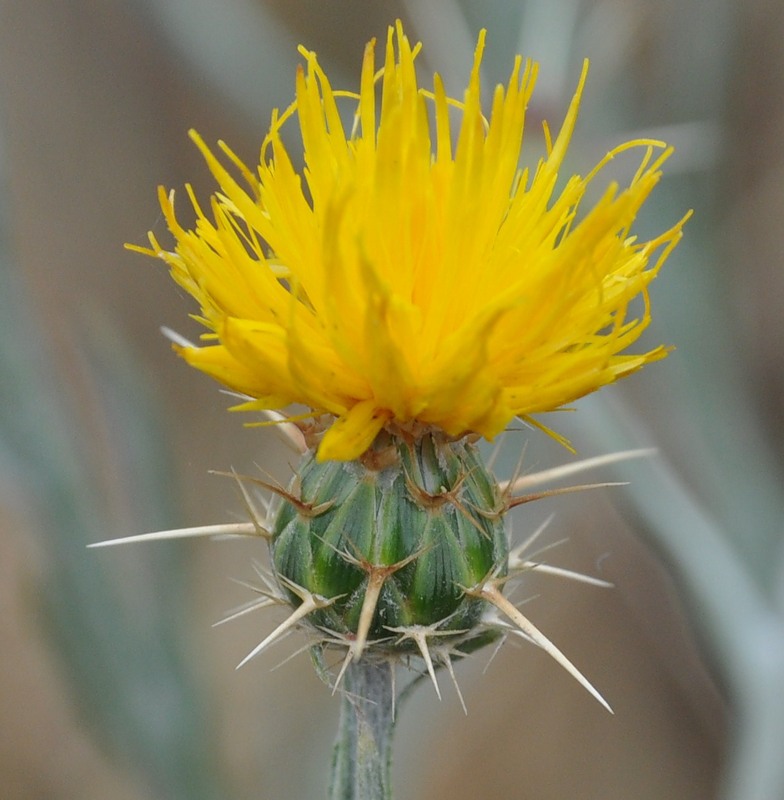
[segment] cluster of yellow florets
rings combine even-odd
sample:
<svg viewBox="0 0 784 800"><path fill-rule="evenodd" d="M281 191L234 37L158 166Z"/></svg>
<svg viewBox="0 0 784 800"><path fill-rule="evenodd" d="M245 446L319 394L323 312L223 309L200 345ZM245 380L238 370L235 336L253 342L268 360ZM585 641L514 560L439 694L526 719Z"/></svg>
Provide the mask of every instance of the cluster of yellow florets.
<svg viewBox="0 0 784 800"><path fill-rule="evenodd" d="M649 324L647 287L680 237L682 222L650 241L638 241L630 230L638 210L660 178L660 167L671 151L657 141L637 140L618 147L586 175L559 176L582 97L585 69L558 135L535 166L521 169L519 162L527 106L534 88L537 66L517 58L507 85L495 88L488 117L483 116L479 85L485 34L480 35L468 86L462 99L448 98L438 74L429 88L419 86L414 65L419 46L412 48L399 23L388 35L383 67L376 68L374 41L366 46L359 93L334 91L313 52L301 49L307 65L297 73L295 102L282 114L274 113L256 171L250 170L221 142L221 149L240 177L238 181L196 134L192 134L221 188L204 210L187 188L197 217L195 229L186 231L176 220L173 195L161 190L161 206L176 241L174 252L163 248L153 235L148 253L166 261L175 280L197 299L206 329L205 346L179 348L186 361L249 398L243 409L278 409L296 402L335 419L319 444L318 459L350 460L363 454L383 427L420 425L454 437L473 432L491 439L514 419L556 409L667 354L662 346L637 354L623 354ZM640 167L628 187L610 186L591 208L581 206L587 188L614 153L633 147L641 149ZM281 139L281 126L297 122L302 135L305 169L298 174ZM338 107L339 97L354 105L353 125L346 126ZM460 110L459 130L453 131L451 108Z"/></svg>

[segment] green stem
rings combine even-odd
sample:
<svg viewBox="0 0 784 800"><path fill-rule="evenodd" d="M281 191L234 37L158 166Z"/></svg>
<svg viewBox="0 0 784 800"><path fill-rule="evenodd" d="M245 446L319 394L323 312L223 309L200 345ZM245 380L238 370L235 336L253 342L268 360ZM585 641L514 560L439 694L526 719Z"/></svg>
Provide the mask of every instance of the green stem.
<svg viewBox="0 0 784 800"><path fill-rule="evenodd" d="M392 735L394 729L392 668L388 662L373 662L366 658L349 665L344 674L341 688L342 694L339 728L333 756L330 800L392 800L391 782Z"/></svg>

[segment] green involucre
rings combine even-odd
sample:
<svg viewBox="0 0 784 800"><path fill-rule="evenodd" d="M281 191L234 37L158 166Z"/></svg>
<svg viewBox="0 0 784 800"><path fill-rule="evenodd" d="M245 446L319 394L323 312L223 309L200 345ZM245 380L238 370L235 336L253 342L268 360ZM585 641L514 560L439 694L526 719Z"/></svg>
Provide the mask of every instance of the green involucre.
<svg viewBox="0 0 784 800"><path fill-rule="evenodd" d="M436 625L439 631L452 631L461 638L478 625L485 602L464 592L481 583L492 571L504 576L509 548L502 518L503 505L496 482L474 445L464 442L444 442L427 435L412 444L394 439L373 451L363 462L317 462L311 454L305 456L290 490L294 499L282 501L273 523L272 562L276 574L326 599L342 596L329 607L309 614L308 623L326 634L329 630L350 639L356 632L371 574L385 574L367 638L375 653L417 650L410 638L399 642L390 628ZM297 605L301 599L289 591L292 602ZM376 469L373 462L386 464Z"/></svg>

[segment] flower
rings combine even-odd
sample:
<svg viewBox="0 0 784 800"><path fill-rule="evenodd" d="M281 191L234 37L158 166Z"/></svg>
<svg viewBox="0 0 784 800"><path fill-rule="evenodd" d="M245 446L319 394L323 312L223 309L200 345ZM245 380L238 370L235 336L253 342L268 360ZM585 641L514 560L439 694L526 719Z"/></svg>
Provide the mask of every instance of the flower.
<svg viewBox="0 0 784 800"><path fill-rule="evenodd" d="M652 240L641 241L629 232L637 212L661 177L660 167L672 150L656 140L635 140L615 148L585 176L573 175L556 187L576 121L588 63L555 140L545 127L547 151L532 170L519 167L526 112L537 74L537 65L517 57L507 86L495 87L489 118L482 115L479 74L486 34L480 34L464 100L449 98L438 74L429 90L419 85L414 67L419 45L412 48L399 21L388 33L383 68L376 70L374 40L365 47L359 93L333 90L314 53L300 48L307 66L297 69L295 102L282 113L274 111L255 174L222 142L219 148L246 185L241 184L195 132L191 133L220 187L207 211L186 187L196 216L195 229L185 229L175 215L173 194L160 189L160 204L176 243L174 251L164 249L151 232L149 248L135 248L166 261L174 279L200 303L205 346L176 347L187 362L248 398L239 408L247 410L279 409L295 402L335 418L319 444L319 460L351 460L365 452L383 428L399 431L439 430L452 437L473 433L492 439L514 419L559 408L666 355L663 345L639 354L623 354L649 324L648 286L681 236L682 221ZM583 208L585 192L614 155L633 147L642 149L640 167L626 188L611 184L591 208ZM301 131L305 168L298 171L281 138L283 124L296 121ZM346 129L337 100L355 105L353 127ZM460 112L459 131L454 131L450 110Z"/></svg>

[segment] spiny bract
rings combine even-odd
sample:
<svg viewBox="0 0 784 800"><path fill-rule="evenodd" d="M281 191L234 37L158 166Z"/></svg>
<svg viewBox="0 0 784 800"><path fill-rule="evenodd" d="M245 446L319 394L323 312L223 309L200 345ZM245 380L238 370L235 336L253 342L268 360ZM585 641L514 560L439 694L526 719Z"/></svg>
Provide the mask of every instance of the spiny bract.
<svg viewBox="0 0 784 800"><path fill-rule="evenodd" d="M308 616L309 625L339 640L342 636L357 654L368 643L381 653L418 650L405 629L431 627L434 638L464 642L476 635L485 602L468 594L491 575L506 575L508 550L503 522L504 502L477 449L466 441L447 442L432 434L410 442L389 439L378 443L360 462L318 462L309 454L298 470L291 499L284 499L272 526L272 560L277 575L324 598L338 599Z"/></svg>

